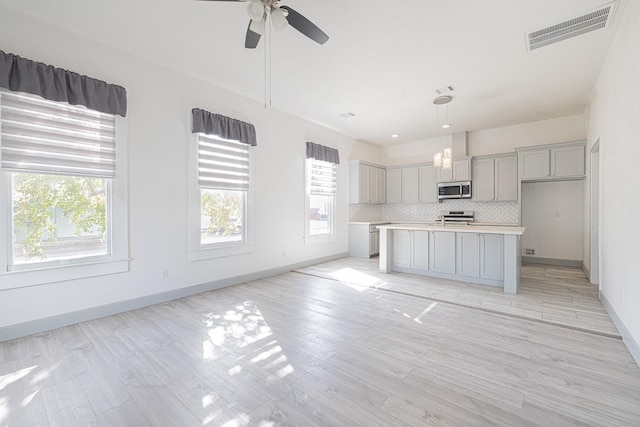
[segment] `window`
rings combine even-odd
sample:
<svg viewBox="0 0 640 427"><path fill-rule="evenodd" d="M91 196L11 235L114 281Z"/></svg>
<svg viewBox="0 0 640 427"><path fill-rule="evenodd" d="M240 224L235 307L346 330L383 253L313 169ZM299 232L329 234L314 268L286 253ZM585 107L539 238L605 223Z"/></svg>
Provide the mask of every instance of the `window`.
<svg viewBox="0 0 640 427"><path fill-rule="evenodd" d="M239 142L202 134L197 134L198 158L198 184L200 191L200 211L201 223L200 246L205 246L244 243L246 226L245 217L247 192L249 188L249 145Z"/></svg>
<svg viewBox="0 0 640 427"><path fill-rule="evenodd" d="M195 147L192 158L192 178L197 184L190 192L190 252L189 259L193 261L249 252L253 250L252 246L249 208L251 204L250 185L250 144L208 133L195 131L191 146ZM199 112L209 117L210 113L199 110Z"/></svg>
<svg viewBox="0 0 640 427"><path fill-rule="evenodd" d="M14 92L2 89L0 93L0 148L1 160L0 183L3 187L0 217L0 240L9 243L0 249L0 274L8 272L23 273L3 282L9 287L49 282L127 270L126 199L123 162L127 159L120 137L116 146L116 136L122 128L121 117L75 105L46 100L37 95ZM72 270L75 266L124 261L115 266ZM41 271L50 268L67 270L50 274Z"/></svg>
<svg viewBox="0 0 640 427"><path fill-rule="evenodd" d="M334 227L335 217L334 212L337 180L336 167L334 163L308 158L306 161L307 183L306 199L307 215L306 242L314 241L333 240L334 234Z"/></svg>

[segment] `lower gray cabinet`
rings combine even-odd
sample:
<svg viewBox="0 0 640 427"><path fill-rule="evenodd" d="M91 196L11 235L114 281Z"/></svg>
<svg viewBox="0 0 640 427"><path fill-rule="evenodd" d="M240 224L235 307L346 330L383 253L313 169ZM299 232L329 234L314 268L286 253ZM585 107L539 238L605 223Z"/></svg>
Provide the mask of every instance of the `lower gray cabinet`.
<svg viewBox="0 0 640 427"><path fill-rule="evenodd" d="M480 277L480 243L479 245L480 235L475 233L457 233L456 238L456 260L457 274L463 276L476 277Z"/></svg>
<svg viewBox="0 0 640 427"><path fill-rule="evenodd" d="M418 230L393 230L393 265L394 269L398 268L403 269L422 270L429 271L429 232Z"/></svg>
<svg viewBox="0 0 640 427"><path fill-rule="evenodd" d="M497 234L480 234L480 277L485 279L500 280L504 280L504 236Z"/></svg>
<svg viewBox="0 0 640 427"><path fill-rule="evenodd" d="M456 232L436 231L431 231L430 262L431 271L441 273L452 274L456 273Z"/></svg>

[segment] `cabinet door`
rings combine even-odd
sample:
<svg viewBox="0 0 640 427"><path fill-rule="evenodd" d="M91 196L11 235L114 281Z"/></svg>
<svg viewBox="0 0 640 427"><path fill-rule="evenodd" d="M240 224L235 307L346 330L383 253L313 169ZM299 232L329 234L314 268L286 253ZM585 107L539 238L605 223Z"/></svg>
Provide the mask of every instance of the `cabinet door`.
<svg viewBox="0 0 640 427"><path fill-rule="evenodd" d="M464 276L475 277L479 277L480 273L479 244L479 234L475 233L456 233L456 256L457 274Z"/></svg>
<svg viewBox="0 0 640 427"><path fill-rule="evenodd" d="M503 263L504 257L504 236L496 234L482 234L480 237L480 277L483 278L497 280L503 280L504 274L504 267Z"/></svg>
<svg viewBox="0 0 640 427"><path fill-rule="evenodd" d="M400 203L402 200L402 169L398 168L399 169L391 169L387 170L386 177L386 190L387 194L386 201L388 203Z"/></svg>
<svg viewBox="0 0 640 427"><path fill-rule="evenodd" d="M429 231L414 230L412 233L412 242L411 265L412 269L425 270L429 270Z"/></svg>
<svg viewBox="0 0 640 427"><path fill-rule="evenodd" d="M455 261L456 255L455 246L455 232L447 232L435 231L431 233L431 264L430 262L431 271L450 274L455 274Z"/></svg>
<svg viewBox="0 0 640 427"><path fill-rule="evenodd" d="M580 145L581 146L575 146L555 148L551 148L551 176L557 177L580 176L584 176L584 146Z"/></svg>
<svg viewBox="0 0 640 427"><path fill-rule="evenodd" d="M379 203L377 187L378 183L377 178L377 172L378 168L374 167L368 167L368 195L367 195L369 203Z"/></svg>
<svg viewBox="0 0 640 427"><path fill-rule="evenodd" d="M494 159L490 158L491 159L482 159L474 160L473 165L473 179L472 186L473 184L472 193L473 199L477 201L490 201L495 199L494 163Z"/></svg>
<svg viewBox="0 0 640 427"><path fill-rule="evenodd" d="M396 267L411 268L411 234L409 230L393 230L393 266Z"/></svg>
<svg viewBox="0 0 640 427"><path fill-rule="evenodd" d="M418 167L408 167L406 168L402 168L402 202L407 203L418 203Z"/></svg>
<svg viewBox="0 0 640 427"><path fill-rule="evenodd" d="M369 203L369 172L370 168L369 166L360 164L359 167L359 195L358 197L359 203Z"/></svg>
<svg viewBox="0 0 640 427"><path fill-rule="evenodd" d="M386 203L386 171L381 168L376 168L376 177L377 185L376 183L377 193L377 203Z"/></svg>
<svg viewBox="0 0 640 427"><path fill-rule="evenodd" d="M470 174L471 164L470 159L458 160L453 159L452 164L452 172L454 181L467 181L471 179L471 172Z"/></svg>
<svg viewBox="0 0 640 427"><path fill-rule="evenodd" d="M369 256L371 256L379 254L379 233L375 232L374 233L370 233L369 246Z"/></svg>
<svg viewBox="0 0 640 427"><path fill-rule="evenodd" d="M519 153L518 170L521 179L540 178L546 178L549 174L549 149L541 150L522 152Z"/></svg>
<svg viewBox="0 0 640 427"><path fill-rule="evenodd" d="M438 182L446 182L453 181L453 168L451 167L449 168L438 168Z"/></svg>
<svg viewBox="0 0 640 427"><path fill-rule="evenodd" d="M438 202L437 183L437 168L430 166L421 166L419 169L419 203L434 203Z"/></svg>
<svg viewBox="0 0 640 427"><path fill-rule="evenodd" d="M495 158L495 200L502 201L517 201L518 196L517 157Z"/></svg>

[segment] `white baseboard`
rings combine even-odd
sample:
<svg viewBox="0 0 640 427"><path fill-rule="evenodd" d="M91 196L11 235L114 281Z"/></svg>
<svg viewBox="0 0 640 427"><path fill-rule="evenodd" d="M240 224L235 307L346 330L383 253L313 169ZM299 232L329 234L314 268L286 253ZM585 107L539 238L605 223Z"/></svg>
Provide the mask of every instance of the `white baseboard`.
<svg viewBox="0 0 640 427"><path fill-rule="evenodd" d="M0 342L7 341L78 323L137 309L222 288L268 277L280 274L311 265L349 256L346 252L329 256L252 273L204 283L174 290L104 305L34 320L7 326L0 327Z"/></svg>
<svg viewBox="0 0 640 427"><path fill-rule="evenodd" d="M640 366L640 344L636 341L627 328L624 323L606 297L604 293L600 290L599 294L599 298L611 318L618 329L622 337L625 344L638 366Z"/></svg>

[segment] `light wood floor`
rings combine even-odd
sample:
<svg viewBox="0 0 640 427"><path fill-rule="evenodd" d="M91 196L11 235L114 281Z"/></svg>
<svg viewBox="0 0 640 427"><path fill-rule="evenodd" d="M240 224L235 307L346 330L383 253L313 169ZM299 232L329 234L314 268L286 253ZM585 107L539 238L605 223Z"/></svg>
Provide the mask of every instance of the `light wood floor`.
<svg viewBox="0 0 640 427"><path fill-rule="evenodd" d="M345 283L381 289L484 310L587 331L620 338L619 332L602 305L598 298L598 287L590 284L582 270L577 268L534 264L523 265L521 285L516 295L505 294L502 288L400 273L386 274L380 273L377 257L369 260L353 258L344 258L334 261L312 266L298 270L304 273L333 279Z"/></svg>
<svg viewBox="0 0 640 427"><path fill-rule="evenodd" d="M439 300L362 286L367 281L379 280L370 262L347 258L337 261L244 284L0 344L0 426L368 426L561 426L565 425L640 426L640 370L620 339L603 335L601 331L586 332L591 321L560 326L544 322L544 315L535 321L487 311L470 290L487 296L472 286L452 305L439 297L453 293L454 282L428 284ZM522 294L543 295L542 304L555 286L558 305L575 305L575 312L599 313L583 284L573 284L575 271L524 267L531 285ZM387 275L386 281L417 287L424 279L407 275ZM324 274L350 274L349 279L317 277L321 268ZM470 299L475 308L462 306Z"/></svg>

